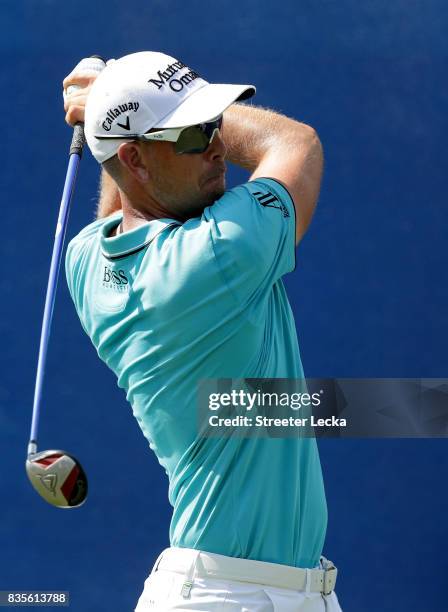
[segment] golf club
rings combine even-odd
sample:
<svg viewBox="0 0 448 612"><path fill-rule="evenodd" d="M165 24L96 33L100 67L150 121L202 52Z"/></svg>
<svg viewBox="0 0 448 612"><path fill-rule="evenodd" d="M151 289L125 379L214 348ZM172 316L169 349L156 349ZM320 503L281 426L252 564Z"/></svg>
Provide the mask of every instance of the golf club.
<svg viewBox="0 0 448 612"><path fill-rule="evenodd" d="M45 303L39 350L34 396L31 429L27 452L26 472L33 487L45 501L59 508L79 507L86 499L88 490L87 477L79 461L71 455L61 450L50 450L37 452L37 442L43 384L57 285L70 207L80 161L85 141L83 125L79 123L75 126L69 153L69 161L57 223ZM76 68L80 69L100 72L104 68L105 62L100 56L92 56L81 61ZM73 90L77 86L72 86L68 88Z"/></svg>

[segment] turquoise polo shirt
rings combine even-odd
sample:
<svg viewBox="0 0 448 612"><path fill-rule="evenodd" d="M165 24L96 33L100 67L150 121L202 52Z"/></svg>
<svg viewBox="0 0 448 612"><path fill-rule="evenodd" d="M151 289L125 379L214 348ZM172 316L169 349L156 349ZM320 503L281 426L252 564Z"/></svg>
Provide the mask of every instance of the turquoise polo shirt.
<svg viewBox="0 0 448 612"><path fill-rule="evenodd" d="M316 567L323 547L327 520L326 503L317 446L314 439L282 438L200 437L195 413L198 381L209 378L303 378L303 372L293 316L281 277L295 268L295 214L292 199L284 187L274 179L257 179L229 190L199 216L182 224L174 219L156 219L118 236L108 237L121 220L121 212L86 226L69 244L66 257L66 272L69 289L81 322L101 358L114 371L145 437L169 477L169 500L173 507L170 536L171 546L194 548L225 555L304 567Z"/></svg>

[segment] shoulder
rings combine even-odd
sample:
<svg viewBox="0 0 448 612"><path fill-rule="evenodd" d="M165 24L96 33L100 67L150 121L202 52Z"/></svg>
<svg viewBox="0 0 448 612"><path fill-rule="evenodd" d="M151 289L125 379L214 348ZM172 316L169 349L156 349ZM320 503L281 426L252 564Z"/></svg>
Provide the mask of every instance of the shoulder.
<svg viewBox="0 0 448 612"><path fill-rule="evenodd" d="M121 213L117 213L104 218L102 218L94 221L85 227L75 236L71 239L69 243L68 248L72 248L78 245L87 243L94 238L98 236L102 228L106 223L110 223L112 219L121 217Z"/></svg>
<svg viewBox="0 0 448 612"><path fill-rule="evenodd" d="M282 183L272 178L257 178L226 191L224 195L204 210L204 217L211 225L213 238L223 240L236 240L241 239L245 241L254 242L263 249L263 244L267 239L273 246L286 235L295 231L295 210L293 201L288 191Z"/></svg>
<svg viewBox="0 0 448 612"><path fill-rule="evenodd" d="M89 250L89 248L99 243L99 239L102 229L106 223L109 224L112 220L121 216L121 212L107 217L95 220L84 228L70 240L67 247L66 258L68 262L73 255L79 255L83 252Z"/></svg>
<svg viewBox="0 0 448 612"><path fill-rule="evenodd" d="M224 195L204 210L203 218L206 220L215 258L229 285L236 277L240 278L248 291L253 290L263 284L267 289L284 274L293 270L295 266L295 222L294 203L286 188L277 180L269 178L257 178L227 191Z"/></svg>
<svg viewBox="0 0 448 612"><path fill-rule="evenodd" d="M294 210L294 206L292 198L285 186L279 180L265 177L255 179L235 187L225 192L223 196L213 203L214 204L204 211L206 215L210 216L210 210L223 205L233 205L243 201L260 205L264 207L274 208L277 207L284 212L284 216L289 216Z"/></svg>

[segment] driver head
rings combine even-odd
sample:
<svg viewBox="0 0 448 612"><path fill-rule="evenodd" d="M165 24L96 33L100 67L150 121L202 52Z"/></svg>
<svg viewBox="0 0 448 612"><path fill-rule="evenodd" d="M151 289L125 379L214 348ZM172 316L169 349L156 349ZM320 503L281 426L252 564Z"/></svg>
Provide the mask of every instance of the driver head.
<svg viewBox="0 0 448 612"><path fill-rule="evenodd" d="M63 451L57 450L49 450L29 455L26 462L26 471L32 485L43 499L56 507L67 508L80 506L86 500L88 488L86 475L81 465L74 457Z"/></svg>

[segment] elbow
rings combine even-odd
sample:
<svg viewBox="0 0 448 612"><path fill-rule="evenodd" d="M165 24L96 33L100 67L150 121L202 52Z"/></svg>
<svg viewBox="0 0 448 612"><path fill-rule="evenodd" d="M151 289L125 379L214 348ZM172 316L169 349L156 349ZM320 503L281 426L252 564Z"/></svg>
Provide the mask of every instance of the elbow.
<svg viewBox="0 0 448 612"><path fill-rule="evenodd" d="M306 139L307 153L308 165L314 166L314 170L313 174L317 173L321 175L323 168L324 156L322 143L315 129L308 126L307 135Z"/></svg>
<svg viewBox="0 0 448 612"><path fill-rule="evenodd" d="M290 141L296 148L299 143L302 156L310 161L312 160L316 166L323 166L323 160L324 156L322 143L316 130L312 127L306 124L296 122L296 131L291 133L293 134L293 143Z"/></svg>
<svg viewBox="0 0 448 612"><path fill-rule="evenodd" d="M322 143L316 130L310 126L306 126L306 141L312 155L318 158L323 158L323 150Z"/></svg>

